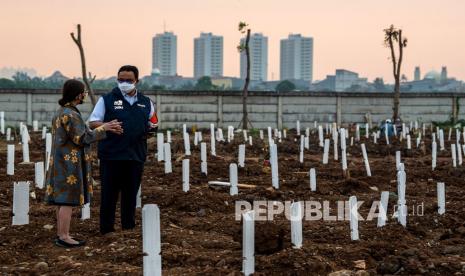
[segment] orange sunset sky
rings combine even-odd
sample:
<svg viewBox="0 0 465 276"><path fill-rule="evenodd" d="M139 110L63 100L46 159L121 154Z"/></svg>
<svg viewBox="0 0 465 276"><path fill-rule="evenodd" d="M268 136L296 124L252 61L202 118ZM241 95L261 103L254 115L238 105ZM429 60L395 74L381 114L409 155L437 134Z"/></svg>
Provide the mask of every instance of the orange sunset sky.
<svg viewBox="0 0 465 276"><path fill-rule="evenodd" d="M465 0L459 0L285 0L134 0L130 1L116 0L0 0L0 67L32 67L42 76L52 74L56 69L68 76L80 76L80 63L78 51L69 34L79 22L83 27L83 39L87 57L88 69L100 78L114 75L121 64L133 64L139 67L142 76L151 72L151 58L152 36L163 31L164 21L168 31L174 31L178 36L178 75L193 76L193 38L206 31L224 36L224 74L228 76L239 76L239 57L236 47L241 36L237 29L238 21L247 21L254 32L263 32L269 39L269 66L268 75L270 80L279 78L279 40L292 32L314 37L314 80L321 80L328 74L333 74L336 68L342 68L358 72L371 81L376 77L384 77L385 81L392 82L391 65L388 59L389 51L383 47L383 29L392 23L403 29L410 42L405 52L403 72L411 80L415 66L421 66L422 74L434 69L439 71L443 65L447 66L450 76L465 80Z"/></svg>

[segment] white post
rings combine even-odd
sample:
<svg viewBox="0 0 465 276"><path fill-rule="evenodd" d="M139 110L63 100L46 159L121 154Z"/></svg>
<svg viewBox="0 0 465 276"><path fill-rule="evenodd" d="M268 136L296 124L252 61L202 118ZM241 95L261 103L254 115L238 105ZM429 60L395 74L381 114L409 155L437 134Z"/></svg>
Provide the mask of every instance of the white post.
<svg viewBox="0 0 465 276"><path fill-rule="evenodd" d="M0 113L0 132L2 135L5 134L5 121L4 117L5 113L6 112L2 111Z"/></svg>
<svg viewBox="0 0 465 276"><path fill-rule="evenodd" d="M238 194L238 168L236 164L235 163L231 163L229 167L230 188L230 195L233 196Z"/></svg>
<svg viewBox="0 0 465 276"><path fill-rule="evenodd" d="M302 135L304 143L304 147L305 149L309 149L309 145L310 145L309 141L309 137L308 136L304 136Z"/></svg>
<svg viewBox="0 0 465 276"><path fill-rule="evenodd" d="M396 151L396 170L399 170L399 166L401 162L401 153L400 151Z"/></svg>
<svg viewBox="0 0 465 276"><path fill-rule="evenodd" d="M341 128L340 131L341 148L343 150L347 149L346 148L346 132L344 128Z"/></svg>
<svg viewBox="0 0 465 276"><path fill-rule="evenodd" d="M436 167L436 163L437 147L437 143L433 141L432 144L432 168L433 172Z"/></svg>
<svg viewBox="0 0 465 276"><path fill-rule="evenodd" d="M157 161L159 162L164 160L164 134L162 133L157 133Z"/></svg>
<svg viewBox="0 0 465 276"><path fill-rule="evenodd" d="M206 144L207 143L203 142L201 144L201 172L205 174L207 174L207 153Z"/></svg>
<svg viewBox="0 0 465 276"><path fill-rule="evenodd" d="M83 205L81 209L81 220L85 220L90 219L90 203L87 203Z"/></svg>
<svg viewBox="0 0 465 276"><path fill-rule="evenodd" d="M287 129L284 129L283 132L283 138L286 139L287 137Z"/></svg>
<svg viewBox="0 0 465 276"><path fill-rule="evenodd" d="M249 276L255 272L255 251L254 246L255 238L254 215L254 210L246 212L242 215L243 221L243 244L242 249L243 247L243 256L242 271L245 276Z"/></svg>
<svg viewBox="0 0 465 276"><path fill-rule="evenodd" d="M271 127L268 127L267 130L268 130L267 134L268 132L268 137L269 145L271 145L274 140L273 140Z"/></svg>
<svg viewBox="0 0 465 276"><path fill-rule="evenodd" d="M139 185L138 194L137 192L136 201L136 208L140 208L142 207L141 192L141 185Z"/></svg>
<svg viewBox="0 0 465 276"><path fill-rule="evenodd" d="M366 150L365 146L366 145L362 143L361 145L363 157L364 161L367 174L367 176L371 176L371 171L368 159Z"/></svg>
<svg viewBox="0 0 465 276"><path fill-rule="evenodd" d="M311 191L316 191L316 172L315 168L311 168L309 174L310 172L310 187Z"/></svg>
<svg viewBox="0 0 465 276"><path fill-rule="evenodd" d="M248 140L247 130L243 130L243 138L246 143Z"/></svg>
<svg viewBox="0 0 465 276"><path fill-rule="evenodd" d="M29 138L28 131L26 127L24 127L23 131L22 140L23 163L28 163L30 162L29 151Z"/></svg>
<svg viewBox="0 0 465 276"><path fill-rule="evenodd" d="M367 122L365 125L365 138L368 139L369 139L369 125Z"/></svg>
<svg viewBox="0 0 465 276"><path fill-rule="evenodd" d="M355 139L356 141L360 141L360 128L359 124L356 124L356 139Z"/></svg>
<svg viewBox="0 0 465 276"><path fill-rule="evenodd" d="M354 137L351 137L350 144L350 146L353 146L354 142Z"/></svg>
<svg viewBox="0 0 465 276"><path fill-rule="evenodd" d="M143 251L144 255L143 260L143 276L162 276L161 246L160 229L160 212L158 206L154 204L148 204L143 207L142 212L142 223L143 245Z"/></svg>
<svg viewBox="0 0 465 276"><path fill-rule="evenodd" d="M463 162L462 153L460 143L458 143L457 142L456 147L458 158L458 164L461 166Z"/></svg>
<svg viewBox="0 0 465 276"><path fill-rule="evenodd" d="M50 160L52 144L52 137L51 133L47 133L46 136L46 145L45 150L46 148L45 155L45 170L48 171L50 164Z"/></svg>
<svg viewBox="0 0 465 276"><path fill-rule="evenodd" d="M13 201L13 212L12 225L22 225L29 224L29 192L30 188L29 186L29 182L14 182Z"/></svg>
<svg viewBox="0 0 465 276"><path fill-rule="evenodd" d="M164 146L164 162L165 174L172 173L171 153L170 143L165 143Z"/></svg>
<svg viewBox="0 0 465 276"><path fill-rule="evenodd" d="M183 124L183 136L185 132L186 133L187 133L187 129L186 124Z"/></svg>
<svg viewBox="0 0 465 276"><path fill-rule="evenodd" d="M445 149L444 144L444 134L442 129L440 129L439 132L440 148L441 151Z"/></svg>
<svg viewBox="0 0 465 276"><path fill-rule="evenodd" d="M324 164L328 164L329 151L330 141L329 139L325 139L324 144L324 150L322 163Z"/></svg>
<svg viewBox="0 0 465 276"><path fill-rule="evenodd" d="M398 189L398 219L399 223L405 227L407 222L406 220L407 214L407 209L405 197L406 185L406 175L405 171L401 170L402 171L398 171L397 175Z"/></svg>
<svg viewBox="0 0 465 276"><path fill-rule="evenodd" d="M239 166L243 168L245 166L244 162L245 164L245 146L246 145L242 144L240 145L239 146L239 151L238 162Z"/></svg>
<svg viewBox="0 0 465 276"><path fill-rule="evenodd" d="M47 128L48 127L44 126L42 128L42 134L41 138L44 139L46 138Z"/></svg>
<svg viewBox="0 0 465 276"><path fill-rule="evenodd" d="M324 147L324 140L323 129L321 125L318 126L319 141L319 145L320 147Z"/></svg>
<svg viewBox="0 0 465 276"><path fill-rule="evenodd" d="M6 135L6 141L10 141L11 139L11 128L7 128Z"/></svg>
<svg viewBox="0 0 465 276"><path fill-rule="evenodd" d="M301 135L300 138L300 149L299 158L299 162L302 163L304 162L304 140L305 140L308 138L303 136L305 135Z"/></svg>
<svg viewBox="0 0 465 276"><path fill-rule="evenodd" d="M437 189L438 207L438 213L439 215L443 215L445 212L445 183L443 182L438 182L437 185Z"/></svg>
<svg viewBox="0 0 465 276"><path fill-rule="evenodd" d="M183 192L188 192L189 190L189 159L183 159L182 162L182 170L183 188Z"/></svg>
<svg viewBox="0 0 465 276"><path fill-rule="evenodd" d="M411 136L409 135L407 135L407 149L409 149L410 151L411 147Z"/></svg>
<svg viewBox="0 0 465 276"><path fill-rule="evenodd" d="M342 157L342 167L343 171L346 171L348 167L347 166L347 160L346 149L342 149L341 153Z"/></svg>
<svg viewBox="0 0 465 276"><path fill-rule="evenodd" d="M389 138L387 124L384 132L385 136L386 144L389 145Z"/></svg>
<svg viewBox="0 0 465 276"><path fill-rule="evenodd" d="M356 196L351 196L349 199L349 214L350 224L351 236L351 240L359 240L358 223L358 211L357 200Z"/></svg>
<svg viewBox="0 0 465 276"><path fill-rule="evenodd" d="M167 130L167 143L171 143L172 142L171 135L171 131Z"/></svg>
<svg viewBox="0 0 465 276"><path fill-rule="evenodd" d="M38 122L39 121L35 120L33 122L33 132L37 132L38 130Z"/></svg>
<svg viewBox="0 0 465 276"><path fill-rule="evenodd" d="M300 126L300 122L298 119L296 122L296 135L300 136L300 131L301 133Z"/></svg>
<svg viewBox="0 0 465 276"><path fill-rule="evenodd" d="M381 198L379 208L380 208L378 217L377 226L377 227L381 227L385 226L387 218L387 216L389 193L388 191L383 191L381 194Z"/></svg>
<svg viewBox="0 0 465 276"><path fill-rule="evenodd" d="M216 156L215 138L215 129L214 124L210 124L211 136L210 141L211 139L211 154L212 156Z"/></svg>
<svg viewBox="0 0 465 276"><path fill-rule="evenodd" d="M456 146L455 144L451 144L451 148L452 160L453 166L455 169L456 165Z"/></svg>
<svg viewBox="0 0 465 276"><path fill-rule="evenodd" d="M264 138L264 134L263 130L260 130L260 139L263 140Z"/></svg>
<svg viewBox="0 0 465 276"><path fill-rule="evenodd" d="M276 144L272 144L270 147L270 153L272 177L272 185L275 189L279 189L279 182L278 163L277 146Z"/></svg>
<svg viewBox="0 0 465 276"><path fill-rule="evenodd" d="M13 144L8 144L7 147L7 175L14 175L14 168L15 150L15 145Z"/></svg>
<svg viewBox="0 0 465 276"><path fill-rule="evenodd" d="M253 146L253 143L252 136L249 136L248 141L249 139L249 145L252 146Z"/></svg>
<svg viewBox="0 0 465 276"><path fill-rule="evenodd" d="M190 140L189 135L186 131L183 136L184 137L184 141L185 155L189 156L191 155L190 146ZM214 136L213 139L214 141Z"/></svg>
<svg viewBox="0 0 465 276"><path fill-rule="evenodd" d="M195 132L194 135L194 146L197 146L199 141L199 132Z"/></svg>
<svg viewBox="0 0 465 276"><path fill-rule="evenodd" d="M291 244L292 242L294 248L299 249L302 247L302 239L303 241L302 232L302 219L303 217L302 206L301 202L295 202L291 204L290 212L291 226Z"/></svg>
<svg viewBox="0 0 465 276"><path fill-rule="evenodd" d="M40 189L43 189L44 185L44 162L36 162L35 165L35 182L36 186Z"/></svg>

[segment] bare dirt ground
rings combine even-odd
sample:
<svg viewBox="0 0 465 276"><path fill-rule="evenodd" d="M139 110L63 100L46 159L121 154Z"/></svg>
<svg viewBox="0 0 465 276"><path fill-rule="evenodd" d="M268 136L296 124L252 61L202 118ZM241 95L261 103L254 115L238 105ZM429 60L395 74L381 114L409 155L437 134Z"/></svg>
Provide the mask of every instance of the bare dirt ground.
<svg viewBox="0 0 465 276"><path fill-rule="evenodd" d="M246 145L246 168L239 168L239 183L257 185L254 189L239 188L239 196L229 196L229 189L208 187L207 182L213 180L229 181L229 163L237 162L238 145L242 143L242 134L237 135L233 143L217 143L217 157L208 156L208 176L200 174L200 148L191 144L192 154L190 158L190 192L182 193L182 164L183 144L179 132L172 135L173 173L165 175L163 163L154 160L155 146L151 145L142 183L142 204L157 203L161 213L161 229L163 273L167 275L239 275L242 268L242 222L235 220L235 201L273 200L280 201L316 200L320 202L346 200L352 195L365 202L360 209L361 216L366 217L374 200L379 200L381 191L391 191L387 225L382 228L376 228L376 220L359 222L360 241L350 241L349 221L303 221L303 245L301 249L291 248L290 223L282 214L271 222L255 222L256 275L325 275L335 271L346 270L355 275L400 274L465 275L465 238L464 167L451 168L450 142L446 140L446 151L438 151L437 170L431 171L431 149L429 135L423 147L406 150L406 142L396 140L388 147L382 138L378 145L361 138L366 143L372 176L367 178L359 142L348 149L350 178L343 176L340 161L333 161L333 150L331 145L329 165L322 165L322 148L318 147L317 135L312 134L310 150L306 150L304 165L298 162L300 144L294 135L295 131L290 131L289 137L278 144L280 190L271 189L271 170L264 160L268 159L266 146L258 137L254 137L254 146ZM16 143L15 176L6 176L6 149L5 138L1 136L0 149L0 249L0 274L5 275L142 275L142 238L140 208L137 212L137 228L132 231L121 231L117 220L117 232L105 236L99 235L98 226L100 187L95 185L90 220L80 221L80 209L75 210L71 228L73 235L88 240L85 247L67 250L53 245L56 229L45 229L46 225L55 225L55 209L43 203L44 191L31 186L37 198L30 198L30 224L22 226L11 226L13 181L34 181L34 166L17 164L22 161L21 147ZM407 176L406 198L409 212L405 229L392 216L397 197L395 150L401 150ZM31 134L31 161L35 162L44 160L44 143L39 134ZM446 182L446 214L441 216L437 214L436 182ZM310 192L308 170L316 167L317 177L317 192ZM94 176L98 184L98 170L95 162ZM331 214L335 214L336 205L332 205Z"/></svg>

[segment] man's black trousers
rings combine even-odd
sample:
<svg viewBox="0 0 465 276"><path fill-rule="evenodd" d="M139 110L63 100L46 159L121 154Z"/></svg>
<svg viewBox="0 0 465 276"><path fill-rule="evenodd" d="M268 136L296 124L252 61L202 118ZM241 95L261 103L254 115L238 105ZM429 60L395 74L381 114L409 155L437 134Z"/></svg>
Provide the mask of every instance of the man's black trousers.
<svg viewBox="0 0 465 276"><path fill-rule="evenodd" d="M101 194L100 219L100 232L103 234L114 231L115 213L119 194L121 194L121 221L122 229L131 229L135 227L135 219L136 199L143 172L144 163L136 161L126 160L100 160Z"/></svg>

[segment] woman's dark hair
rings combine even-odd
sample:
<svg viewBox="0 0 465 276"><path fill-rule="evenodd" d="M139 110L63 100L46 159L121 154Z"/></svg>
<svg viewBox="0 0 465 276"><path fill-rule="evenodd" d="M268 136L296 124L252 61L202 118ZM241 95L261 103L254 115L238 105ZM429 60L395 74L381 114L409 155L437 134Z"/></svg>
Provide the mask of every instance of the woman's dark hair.
<svg viewBox="0 0 465 276"><path fill-rule="evenodd" d="M118 71L118 76L120 72L124 71L133 72L136 80L137 81L139 76L139 72L137 67L135 66L129 65L125 65L121 67Z"/></svg>
<svg viewBox="0 0 465 276"><path fill-rule="evenodd" d="M85 88L84 84L80 81L74 79L70 79L65 82L62 89L62 98L57 102L62 106L63 106L72 101L75 100L78 95L84 92L84 88Z"/></svg>

